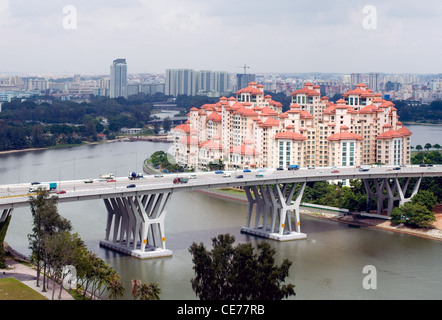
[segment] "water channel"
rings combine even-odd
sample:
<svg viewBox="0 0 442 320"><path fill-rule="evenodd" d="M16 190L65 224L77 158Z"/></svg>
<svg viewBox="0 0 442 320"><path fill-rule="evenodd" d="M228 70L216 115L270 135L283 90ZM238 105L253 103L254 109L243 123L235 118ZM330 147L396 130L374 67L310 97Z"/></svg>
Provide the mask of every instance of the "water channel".
<svg viewBox="0 0 442 320"><path fill-rule="evenodd" d="M277 250L276 261L279 265L285 257L293 262L287 282L295 284L296 296L290 298L297 300L326 299L442 299L442 242L369 228L353 228L327 220L301 215L301 231L307 234L307 239L287 242L268 241ZM240 233L240 227L244 225L247 207L244 203L198 192L176 192L173 196L168 208L166 219L166 247L174 252L172 257L146 260L141 260L100 248L99 241L103 239L107 213L103 201L96 200L59 204L59 212L71 221L75 232L79 233L90 249L98 254L119 273L126 288L125 298L130 300L130 280L139 279L143 282L156 282L161 287L161 300L197 299L190 285L190 280L194 275L191 258L187 248L194 242L202 242L211 249L211 239L222 233L230 233L236 237L237 242L249 242L256 243L262 239ZM0 184L23 182L97 178L100 173L113 172L118 176L124 176L135 168L140 172L143 160L157 150L166 150L171 146L165 143L143 142L117 142L108 144L6 154L0 155ZM25 254L29 254L27 235L31 232L31 217L29 207L14 210L6 240L13 248ZM362 284L367 274L362 271L367 264L376 267L376 289L365 290Z"/></svg>

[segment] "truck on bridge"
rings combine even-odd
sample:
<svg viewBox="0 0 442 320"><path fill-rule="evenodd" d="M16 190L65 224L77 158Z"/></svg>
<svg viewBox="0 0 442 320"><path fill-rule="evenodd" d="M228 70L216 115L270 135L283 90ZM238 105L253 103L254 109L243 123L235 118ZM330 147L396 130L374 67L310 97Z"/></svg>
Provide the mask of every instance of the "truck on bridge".
<svg viewBox="0 0 442 320"><path fill-rule="evenodd" d="M128 177L131 180L141 179L143 178L143 174L142 173L138 173L138 174L134 172L129 172Z"/></svg>
<svg viewBox="0 0 442 320"><path fill-rule="evenodd" d="M34 184L36 185L32 185L29 189L29 192L36 192L40 189L45 190L51 190L50 188L50 184Z"/></svg>
<svg viewBox="0 0 442 320"><path fill-rule="evenodd" d="M174 184L181 183L186 183L188 182L188 178L175 178L173 181Z"/></svg>
<svg viewBox="0 0 442 320"><path fill-rule="evenodd" d="M113 173L109 173L107 174L100 174L99 179L102 181L115 179L115 177Z"/></svg>

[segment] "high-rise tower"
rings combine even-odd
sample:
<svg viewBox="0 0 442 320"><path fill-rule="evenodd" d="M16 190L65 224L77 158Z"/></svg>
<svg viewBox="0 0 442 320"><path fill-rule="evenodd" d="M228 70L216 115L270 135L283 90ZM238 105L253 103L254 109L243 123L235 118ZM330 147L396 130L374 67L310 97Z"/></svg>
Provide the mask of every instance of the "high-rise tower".
<svg viewBox="0 0 442 320"><path fill-rule="evenodd" d="M114 98L121 97L127 98L127 68L126 59L115 59L113 63L110 68L110 98Z"/></svg>

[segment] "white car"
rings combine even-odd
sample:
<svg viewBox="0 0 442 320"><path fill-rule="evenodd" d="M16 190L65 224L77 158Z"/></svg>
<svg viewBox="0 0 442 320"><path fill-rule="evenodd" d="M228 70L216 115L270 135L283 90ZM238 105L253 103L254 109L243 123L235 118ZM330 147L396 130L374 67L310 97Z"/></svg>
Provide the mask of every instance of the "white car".
<svg viewBox="0 0 442 320"><path fill-rule="evenodd" d="M164 176L161 174L155 174L154 177L156 178L160 178Z"/></svg>
<svg viewBox="0 0 442 320"><path fill-rule="evenodd" d="M231 177L231 174L229 172L225 172L225 174L224 172L222 176L225 177Z"/></svg>
<svg viewBox="0 0 442 320"><path fill-rule="evenodd" d="M93 183L93 179L87 179L83 181L85 182L83 183Z"/></svg>

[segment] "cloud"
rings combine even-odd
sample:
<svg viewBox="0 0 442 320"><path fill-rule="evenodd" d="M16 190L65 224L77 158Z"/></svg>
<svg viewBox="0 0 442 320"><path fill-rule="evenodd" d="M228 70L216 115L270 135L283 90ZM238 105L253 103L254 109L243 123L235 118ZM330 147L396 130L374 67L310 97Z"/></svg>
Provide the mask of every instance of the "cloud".
<svg viewBox="0 0 442 320"><path fill-rule="evenodd" d="M434 68L429 57L436 59L436 53L441 51L439 37L441 4L435 0L429 0L432 8L417 2L412 3L395 0L368 2L360 0L350 2L341 0L332 1L242 0L93 0L72 0L68 3L62 3L58 0L47 0L38 3L30 0L0 0L0 33L4 43L8 43L8 50L0 50L0 58L8 59L7 71L32 71L109 72L109 66L114 58L127 58L129 72L163 72L168 68L186 68L219 70L238 72L244 63L251 66L250 72L355 72L363 69L390 72L428 72ZM362 23L364 16L362 9L367 3L377 8L377 30L364 30ZM72 30L63 29L63 7L69 4L76 7L78 29Z"/></svg>

